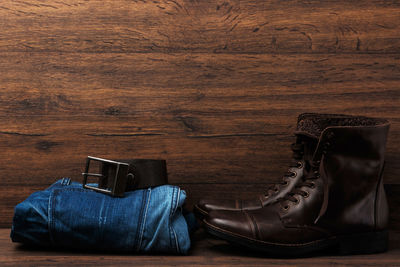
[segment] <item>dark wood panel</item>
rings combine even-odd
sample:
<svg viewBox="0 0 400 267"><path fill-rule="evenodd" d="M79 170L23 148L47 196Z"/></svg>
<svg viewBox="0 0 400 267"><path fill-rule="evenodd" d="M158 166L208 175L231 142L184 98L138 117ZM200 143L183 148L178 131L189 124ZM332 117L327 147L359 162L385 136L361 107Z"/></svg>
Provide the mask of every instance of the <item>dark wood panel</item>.
<svg viewBox="0 0 400 267"><path fill-rule="evenodd" d="M285 171L290 161L291 153L289 146L294 140L292 133L295 118L287 119L289 127L278 123L265 126L265 122L258 120L251 123L260 123L256 131L246 129L247 124L241 124L241 120L227 118L234 128L228 132L206 133L191 131L181 133L167 131L173 128L174 123L170 122L171 128L166 127L163 131L144 128L138 131L141 126L131 118L121 118L117 120L99 120L91 121L91 117L80 117L70 120L63 120L57 117L49 121L44 118L38 118L32 117L32 122L26 118L18 122L20 129L11 129L5 128L0 133L0 146L2 150L0 157L2 164L0 168L3 177L1 183L8 184L47 184L50 178L66 176L79 177L86 156L90 155L113 159L122 158L165 158L168 163L170 181L174 183L189 183L215 182L226 183L233 182L250 183L269 182L274 180ZM398 163L400 159L397 151L399 144L398 132L394 132L391 136L386 154L387 163L385 173L385 180L390 183L399 183L398 176L399 167ZM176 127L186 127L180 125Z"/></svg>
<svg viewBox="0 0 400 267"><path fill-rule="evenodd" d="M69 266L74 265L97 266L200 266L311 266L339 265L340 266L397 266L399 262L400 245L400 236L398 232L390 232L389 237L389 251L385 253L369 255L335 256L336 255L323 254L316 257L293 259L285 259L273 258L231 246L224 241L211 238L202 231L198 231L193 238L192 248L188 256L160 255L137 255L72 251L42 249L25 247L11 242L9 236L9 229L0 229L0 265L5 266Z"/></svg>
<svg viewBox="0 0 400 267"><path fill-rule="evenodd" d="M191 1L187 0L167 1L129 1L125 0L91 1L74 0L54 1L50 3L37 0L31 1L13 1L7 0L0 3L1 30L0 51L48 51L129 52L201 52L232 53L249 52L253 53L298 52L376 52L383 53L400 51L400 10L399 3L395 1L281 1Z"/></svg>
<svg viewBox="0 0 400 267"><path fill-rule="evenodd" d="M284 142L268 136L248 136L212 138L185 138L170 136L103 137L77 136L72 135L65 138L14 136L2 138L1 145L3 152L0 157L2 164L0 168L2 175L2 184L45 184L56 177L69 176L79 178L87 154L111 159L124 158L163 158L167 160L170 181L175 183L184 182L196 183L200 182L256 182L269 181L281 175L287 168L290 158L289 142ZM235 143L233 149L231 143Z"/></svg>
<svg viewBox="0 0 400 267"><path fill-rule="evenodd" d="M104 54L100 57L92 54L27 53L2 53L0 62L2 95L0 100L2 111L7 114L20 115L57 115L61 114L98 115L131 115L149 112L157 114L192 112L213 114L224 112L228 114L240 112L251 115L270 106L266 114L297 110L300 102L302 107L324 110L340 108L343 112L384 112L396 114L400 97L398 85L400 78L399 56L395 55L313 55L220 55L206 54L190 56L179 54Z"/></svg>
<svg viewBox="0 0 400 267"><path fill-rule="evenodd" d="M288 114L292 115L302 110L338 111L355 113L378 114L392 118L398 118L400 97L399 85L400 77L399 55L320 55L221 55L205 54L197 55L175 54L121 54L109 53L100 55L83 53L20 53L0 53L0 88L3 92L0 96L0 115L103 115L138 115L149 114L156 115L165 114L184 115L188 113L245 115Z"/></svg>
<svg viewBox="0 0 400 267"><path fill-rule="evenodd" d="M191 56L180 54L118 54L108 53L101 56L85 53L32 53L27 58L24 52L13 53L3 53L4 62L0 64L0 84L2 91L0 98L0 137L3 183L21 184L27 175L32 184L47 184L49 179L66 175L78 175L84 158L89 154L108 158L159 157L168 159L171 182L269 182L282 174L290 156L289 146L297 115L301 112L329 112L358 114L387 117L392 123L387 152L386 182L398 183L400 136L400 101L398 56L388 55L357 55L304 55L212 55L206 54ZM19 165L31 165L28 174Z"/></svg>

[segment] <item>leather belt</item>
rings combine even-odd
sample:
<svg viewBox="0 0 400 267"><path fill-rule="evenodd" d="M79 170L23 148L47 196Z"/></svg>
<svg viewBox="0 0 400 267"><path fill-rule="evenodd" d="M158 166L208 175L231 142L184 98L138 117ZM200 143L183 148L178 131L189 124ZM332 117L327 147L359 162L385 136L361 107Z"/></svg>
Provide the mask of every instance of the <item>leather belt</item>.
<svg viewBox="0 0 400 267"><path fill-rule="evenodd" d="M168 183L166 164L166 160L144 159L121 160L117 161L88 156L86 162L85 172L83 174L83 187L114 196L123 197L125 192L134 190L141 189L163 185ZM99 162L99 173L93 173L89 172L90 164L91 161L95 161ZM88 176L93 176L99 178L97 187L88 183Z"/></svg>

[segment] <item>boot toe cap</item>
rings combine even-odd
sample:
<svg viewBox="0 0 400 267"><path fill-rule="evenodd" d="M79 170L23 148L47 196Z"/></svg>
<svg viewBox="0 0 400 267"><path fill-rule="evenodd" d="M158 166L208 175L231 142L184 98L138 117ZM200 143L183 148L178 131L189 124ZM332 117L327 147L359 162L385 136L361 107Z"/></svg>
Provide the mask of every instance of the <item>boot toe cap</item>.
<svg viewBox="0 0 400 267"><path fill-rule="evenodd" d="M211 211L208 215L204 220L206 228L210 230L219 232L219 233L228 237L231 236L239 236L254 239L256 235L254 227L246 211Z"/></svg>

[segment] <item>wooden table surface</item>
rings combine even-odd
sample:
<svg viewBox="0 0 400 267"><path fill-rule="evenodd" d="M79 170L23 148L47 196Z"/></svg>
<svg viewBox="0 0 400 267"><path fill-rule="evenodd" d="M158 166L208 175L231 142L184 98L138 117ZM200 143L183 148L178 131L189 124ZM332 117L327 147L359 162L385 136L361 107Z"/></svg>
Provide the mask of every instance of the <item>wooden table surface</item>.
<svg viewBox="0 0 400 267"><path fill-rule="evenodd" d="M90 265L105 266L174 266L178 265L191 266L261 266L265 265L284 266L319 266L330 265L363 266L400 266L400 233L394 231L390 233L389 251L385 253L369 255L338 256L332 255L322 254L307 258L291 259L271 258L261 254L257 254L233 247L223 241L214 239L207 235L201 229L194 235L192 248L189 255L185 256L155 255L144 255L112 254L93 252L85 252L54 250L50 250L27 248L15 243L11 243L9 236L10 229L0 229L0 266L86 266Z"/></svg>

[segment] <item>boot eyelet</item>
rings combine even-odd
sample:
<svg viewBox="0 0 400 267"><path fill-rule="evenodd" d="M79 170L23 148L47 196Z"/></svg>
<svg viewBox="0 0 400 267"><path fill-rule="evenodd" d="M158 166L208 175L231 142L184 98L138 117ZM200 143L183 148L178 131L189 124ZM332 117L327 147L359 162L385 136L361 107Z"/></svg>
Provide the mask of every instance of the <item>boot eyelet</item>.
<svg viewBox="0 0 400 267"><path fill-rule="evenodd" d="M289 205L286 205L281 208L285 211L287 211L289 209Z"/></svg>
<svg viewBox="0 0 400 267"><path fill-rule="evenodd" d="M310 195L308 191L304 191L305 195L304 193L303 198L308 198Z"/></svg>
<svg viewBox="0 0 400 267"><path fill-rule="evenodd" d="M275 188L274 191L276 193L280 190L277 188Z"/></svg>
<svg viewBox="0 0 400 267"><path fill-rule="evenodd" d="M303 168L303 164L300 160L298 163L297 161L297 168L299 169Z"/></svg>
<svg viewBox="0 0 400 267"><path fill-rule="evenodd" d="M295 202L294 202L296 205L300 203L300 201L297 197Z"/></svg>
<svg viewBox="0 0 400 267"><path fill-rule="evenodd" d="M297 176L297 172L293 171L293 173L292 171L290 177L293 178L295 178Z"/></svg>
<svg viewBox="0 0 400 267"><path fill-rule="evenodd" d="M312 181L310 188L313 189L316 187L315 183L313 182Z"/></svg>
<svg viewBox="0 0 400 267"><path fill-rule="evenodd" d="M290 183L289 182L285 180L282 185L285 186L286 186Z"/></svg>

